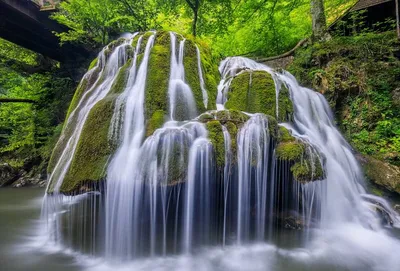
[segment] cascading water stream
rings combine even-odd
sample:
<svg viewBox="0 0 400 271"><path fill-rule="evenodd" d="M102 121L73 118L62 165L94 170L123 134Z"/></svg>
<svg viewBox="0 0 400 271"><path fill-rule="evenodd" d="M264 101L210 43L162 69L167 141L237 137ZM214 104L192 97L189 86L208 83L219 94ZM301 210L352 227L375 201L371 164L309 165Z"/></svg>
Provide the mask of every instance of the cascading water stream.
<svg viewBox="0 0 400 271"><path fill-rule="evenodd" d="M120 146L109 165L107 177L106 222L106 255L110 257L114 254L124 258L136 253L132 244L137 237L137 233L134 229L138 227L138 217L132 217L133 212L132 208L136 208L140 194L141 184L139 180L137 164L138 165L140 158L140 147L142 143L145 129L144 106L145 87L146 83L148 63L155 36L153 33L148 39L145 50L143 59L136 73L136 65L132 65L127 85L122 95L124 102L118 105L124 108L123 118L122 137ZM139 39L137 49L140 48L141 39ZM139 54L136 49L135 54Z"/></svg>
<svg viewBox="0 0 400 271"><path fill-rule="evenodd" d="M221 246L225 249L216 253L220 255L235 248L246 249L254 244L273 240L281 228L303 229L300 247L308 249L312 257L325 241L317 234L353 238L343 233L342 228L356 229L370 236L391 239L383 230L375 208L386 214L394 224L398 223L398 217L385 200L367 194L363 188L363 175L350 147L335 126L332 114L323 96L299 85L290 73L279 73L268 67L243 57L231 57L222 61L219 68L221 75L216 101L216 110L206 112L199 117L195 97L185 77L185 44L190 44L173 32L169 32L170 50L169 75L165 89L166 94L162 122L149 134L149 116L155 113L146 107L147 90L152 53L156 52L157 33L152 32L146 35L136 33L117 45L106 58L106 48L100 53L97 65L86 74L84 79L90 78L95 71L100 71L97 79L85 93L67 120L64 134L59 143L65 146L50 177L48 191L54 193L45 197L43 210L48 213L47 221L55 225L48 231L67 247L96 256L105 257L107 262L125 263L132 260L139 261L148 257L155 259L161 255L165 260L169 254L185 255L186 259L207 251L216 251L209 246ZM62 196L60 189L74 156L82 130L92 108L109 94L123 66L126 70L126 81L120 93L113 93L114 105L109 130L109 139L116 147L107 163L104 188L78 191L84 195ZM276 103L273 117L258 113L253 114L224 110L234 78L249 71L250 87L256 71L263 71L271 75L275 83ZM311 181L302 182L291 173L292 162L278 159L277 152L279 126L286 127L298 141L304 143L304 155L309 158ZM287 122L278 124L274 118L279 119L279 94L287 86L294 109L293 115ZM209 103L203 75L200 50L196 47L199 94L206 108ZM316 162L323 166L322 180L314 181ZM285 250L279 257L296 258L294 251ZM297 223L286 225L288 217ZM400 247L389 241L387 247ZM75 240L84 243L77 249ZM190 265L184 265L183 270L191 269ZM133 39L137 43L132 47Z"/></svg>
<svg viewBox="0 0 400 271"><path fill-rule="evenodd" d="M185 81L184 56L185 39L179 40L178 55L177 52L177 44L178 42L176 33L170 32L171 46L171 69L169 81L168 96L169 94L169 102L170 120L187 120L194 119L197 115L196 104L190 87Z"/></svg>
<svg viewBox="0 0 400 271"><path fill-rule="evenodd" d="M89 77L93 70L99 68L101 69L100 73L104 71L105 75L103 80L99 77L88 91L87 90L74 110L72 111L68 119L64 129L74 129L71 134L57 163L52 173L49 178L49 184L54 184L53 191L58 192L66 173L69 168L71 162L78 143L78 141L85 123L91 110L96 103L105 97L110 90L118 72L119 68L123 66L127 60L126 49L130 40L129 38L127 41L117 47L109 57L104 65L105 59L104 50L100 53L98 62L96 67L89 72ZM74 126L74 128L69 128L69 126Z"/></svg>
<svg viewBox="0 0 400 271"><path fill-rule="evenodd" d="M200 86L202 91L203 99L203 103L205 108L209 107L208 106L208 94L205 85L202 68L201 65L201 56L199 47L196 44L197 62L198 70L199 74Z"/></svg>

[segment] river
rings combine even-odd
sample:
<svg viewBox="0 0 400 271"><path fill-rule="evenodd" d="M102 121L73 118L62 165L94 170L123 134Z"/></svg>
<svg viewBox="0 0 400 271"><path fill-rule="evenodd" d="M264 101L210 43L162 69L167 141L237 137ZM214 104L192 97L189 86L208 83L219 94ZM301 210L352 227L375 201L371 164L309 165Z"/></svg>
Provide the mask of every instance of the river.
<svg viewBox="0 0 400 271"><path fill-rule="evenodd" d="M40 221L40 211L44 190L32 188L13 189L9 188L1 188L0 196L0 270L9 271L42 271L53 270L64 271L87 270L91 271L104 270L216 270L249 270L303 271L325 271L390 270L395 271L399 270L399 261L397 255L399 244L398 237L394 238L394 232L377 232L350 226L345 229L328 232L324 232L319 239L317 231L315 242L306 248L298 246L298 236L295 231L284 232L271 244L257 244L246 246L235 246L224 248L209 248L199 252L194 256L174 256L155 258L150 258L120 265L116 263L106 263L102 260L84 258L78 255L74 255L68 250L61 251L46 243L46 239L40 233L44 226Z"/></svg>

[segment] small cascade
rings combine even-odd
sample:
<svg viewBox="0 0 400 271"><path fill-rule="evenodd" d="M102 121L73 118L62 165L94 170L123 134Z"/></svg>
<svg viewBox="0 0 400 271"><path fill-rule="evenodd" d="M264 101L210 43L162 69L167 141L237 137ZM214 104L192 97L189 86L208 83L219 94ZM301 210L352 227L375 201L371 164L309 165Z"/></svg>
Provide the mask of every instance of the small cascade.
<svg viewBox="0 0 400 271"><path fill-rule="evenodd" d="M132 229L137 227L138 220L136 216L131 216L140 198L141 183L136 181L139 161L140 161L140 149L143 139L145 130L144 103L145 89L148 63L155 36L153 33L148 39L144 53L143 59L136 73L136 65L132 65L129 74L128 83L124 91L120 96L125 100L117 106L123 106L124 110L123 117L122 136L120 146L110 163L107 176L106 223L106 256L117 255L124 257L135 253L132 241L137 237ZM138 47L140 46L141 38L138 39Z"/></svg>
<svg viewBox="0 0 400 271"><path fill-rule="evenodd" d="M195 118L197 114L196 104L190 87L185 81L184 57L185 39L180 40L178 49L177 47L178 41L176 33L170 32L171 42L171 71L169 81L168 96L169 94L169 100L170 120L189 120Z"/></svg>
<svg viewBox="0 0 400 271"><path fill-rule="evenodd" d="M175 33L146 32L134 34L110 44L100 53L96 66L88 71L80 84L86 87L76 95L61 137L53 154L54 163L42 209L44 218L48 224L48 234L52 243L72 251L104 259L108 263L122 263L170 256L191 257L215 247L222 247L224 252L236 248L246 248L255 244L285 240L288 231L295 232L299 237L295 246L305 249L314 247L317 236L349 226L367 232L383 232L382 225L393 226L400 224L398 216L383 199L367 194L363 186L363 175L350 147L334 125L333 116L323 96L309 89L301 87L290 73L281 73L244 57L230 57L221 62L219 69L221 76L214 110L204 112L210 103L208 76L203 76L201 52L198 46ZM74 166L82 149L87 151L85 158L91 162L89 170L83 174ZM232 104L232 97L241 90L246 100ZM84 129L89 130L94 142L89 141ZM160 72L159 67L169 70L164 74ZM101 114L93 117L96 107ZM257 84L270 90L264 92ZM189 57L185 58L185 46ZM252 113L252 105L258 106ZM189 87L186 77L191 78ZM78 160L86 166L85 160Z"/></svg>
<svg viewBox="0 0 400 271"><path fill-rule="evenodd" d="M214 211L212 207L213 203L213 190L215 194L215 178L212 173L213 164L212 153L212 147L209 141L205 137L195 140L189 152L188 171L186 189L186 195L184 211L184 236L183 240L184 244L184 252L190 253L195 243L206 245L210 244L212 240L212 217L216 217L211 213Z"/></svg>
<svg viewBox="0 0 400 271"><path fill-rule="evenodd" d="M232 166L233 161L232 160L231 136L229 132L225 126L222 126L223 130L224 139L225 153L225 162L223 174L223 201L224 199L223 206L224 207L223 214L223 224L222 241L222 245L225 246L226 245L227 233L227 224L228 202L228 195L230 187Z"/></svg>
<svg viewBox="0 0 400 271"><path fill-rule="evenodd" d="M199 47L196 44L197 60L198 60L197 62L199 75L200 85L202 91L204 107L207 108L208 106L208 94L205 85L202 68L201 65L201 56Z"/></svg>
<svg viewBox="0 0 400 271"><path fill-rule="evenodd" d="M241 244L252 239L257 240L264 240L267 218L267 213L268 185L275 181L269 178L271 168L270 163L270 137L268 133L268 122L266 118L261 115L254 115L245 124L241 130L238 137L238 176L237 221L237 243Z"/></svg>
<svg viewBox="0 0 400 271"><path fill-rule="evenodd" d="M52 190L58 192L71 163L75 151L84 125L91 110L97 102L104 98L110 90L113 83L116 78L118 70L124 65L127 60L127 53L126 49L129 43L130 39L117 47L106 60L105 49L99 54L97 66L88 73L85 77L90 77L95 69L100 69L100 73L105 75L102 77L98 77L97 79L81 98L75 109L71 113L66 123L64 128L66 131L70 131L69 138L65 138L66 144L63 137L57 144L63 144L64 148L52 173L49 178L49 182L48 183L53 185Z"/></svg>

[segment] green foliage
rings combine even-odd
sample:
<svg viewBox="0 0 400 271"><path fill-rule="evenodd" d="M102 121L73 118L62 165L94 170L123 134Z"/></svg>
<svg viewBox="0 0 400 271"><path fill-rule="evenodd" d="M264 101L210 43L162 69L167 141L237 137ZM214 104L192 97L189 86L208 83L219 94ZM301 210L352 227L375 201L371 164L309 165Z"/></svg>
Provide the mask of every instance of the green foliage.
<svg viewBox="0 0 400 271"><path fill-rule="evenodd" d="M53 14L52 18L69 28L68 31L57 34L62 42L70 42L88 44L95 46L107 44L112 39L124 32L146 30L156 26L155 21L157 9L154 5L153 1L145 0L134 1L124 0L93 0L89 1L83 0L72 0L60 2L60 11Z"/></svg>
<svg viewBox="0 0 400 271"><path fill-rule="evenodd" d="M39 55L3 40L0 40L0 82L0 97L29 99L35 101L35 104L23 103L0 103L0 155L3 160L21 166L23 160L29 157L39 156L44 159L48 159L54 143L53 137L57 132L57 127L63 120L65 115L65 111L69 102L74 84L58 67L57 63L45 59Z"/></svg>
<svg viewBox="0 0 400 271"><path fill-rule="evenodd" d="M371 155L398 165L400 164L400 108L395 98L395 93L400 86L399 80L400 76L400 61L394 54L399 45L394 33L389 32L380 34L366 33L350 37L336 37L327 42L312 45L296 52L295 60L289 69L305 84L324 94L337 116L340 128L353 146L361 153Z"/></svg>
<svg viewBox="0 0 400 271"><path fill-rule="evenodd" d="M276 55L292 48L299 40L311 35L310 0L256 0L252 1L230 0L176 0L172 1L158 0L141 0L137 1L121 0L93 0L89 1L81 0L70 0L61 2L60 10L54 14L52 18L69 27L69 31L58 34L62 42L71 42L87 44L93 46L104 45L112 39L124 32L142 31L151 29L170 30L186 34L195 34L203 40L213 44L214 49L221 55L252 55L261 56ZM357 0L325 0L325 8L328 22L332 22L346 11Z"/></svg>

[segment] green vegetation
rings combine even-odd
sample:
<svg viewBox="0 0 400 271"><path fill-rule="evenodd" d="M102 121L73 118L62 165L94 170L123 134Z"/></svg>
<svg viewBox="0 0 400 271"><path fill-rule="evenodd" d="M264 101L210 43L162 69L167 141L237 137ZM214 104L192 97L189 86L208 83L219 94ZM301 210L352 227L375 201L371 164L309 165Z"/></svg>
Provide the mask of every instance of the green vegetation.
<svg viewBox="0 0 400 271"><path fill-rule="evenodd" d="M216 120L212 121L207 122L206 126L209 134L208 137L209 137L214 149L216 159L216 163L219 168L223 167L225 163L225 142L222 127L220 122Z"/></svg>
<svg viewBox="0 0 400 271"><path fill-rule="evenodd" d="M310 155L310 147L305 143L298 140L290 134L290 133L285 127L281 126L279 128L279 133L278 144L275 151L278 159L290 162L292 166L291 166L290 170L292 173L295 180L304 183L319 180L323 178L324 174L322 166L320 160L314 155Z"/></svg>
<svg viewBox="0 0 400 271"><path fill-rule="evenodd" d="M146 115L148 119L153 118L153 114L157 111L162 112L167 116L168 108L168 90L170 67L170 38L168 32L161 32L156 35L154 47L152 49L149 61L147 82L146 83L146 90L145 103Z"/></svg>
<svg viewBox="0 0 400 271"><path fill-rule="evenodd" d="M30 99L33 103L0 103L0 163L8 163L17 170L27 164L33 164L28 161L37 161L42 164L39 168L46 168L45 164L49 158L53 147L60 133L66 110L73 94L75 83L69 76L68 72L59 66L57 62L47 59L40 55L15 45L7 41L0 39L0 98Z"/></svg>
<svg viewBox="0 0 400 271"><path fill-rule="evenodd" d="M113 145L109 140L109 128L114 110L114 100L116 99L111 96L98 102L91 110L82 132L74 157L68 172L63 181L60 191L64 193L70 193L75 191L81 187L85 182L95 182L101 180L105 175L107 162L113 150Z"/></svg>
<svg viewBox="0 0 400 271"><path fill-rule="evenodd" d="M294 47L296 43L305 37L310 36L312 31L310 4L310 0L275 0L271 1L259 0L252 1L230 0L178 0L174 1L152 0L129 1L123 0L71 0L61 2L59 9L52 17L60 23L68 27L68 31L58 34L62 42L78 43L93 47L98 47L106 44L125 32L143 31L151 29L164 30L171 30L185 34L191 34L195 37L213 44L214 50L223 55L249 55L266 56L280 54ZM328 22L332 22L357 1L355 0L325 0L325 11Z"/></svg>
<svg viewBox="0 0 400 271"><path fill-rule="evenodd" d="M228 109L240 110L251 113L263 113L272 116L276 116L276 93L275 84L270 74L266 72L260 71L252 72L244 71L235 77L232 82L228 95L228 100L224 106ZM278 116L280 121L284 121L290 118L293 111L293 108L289 96L289 92L283 85L279 95L278 104L279 108Z"/></svg>
<svg viewBox="0 0 400 271"><path fill-rule="evenodd" d="M335 37L331 40L323 43L317 43L297 51L294 62L290 67L290 71L294 73L301 81L301 83L309 86L324 94L333 109L340 128L351 144L361 153L385 160L395 165L400 165L400 105L399 101L400 77L400 60L395 55L398 50L399 43L393 32L383 34L367 33L352 37Z"/></svg>

